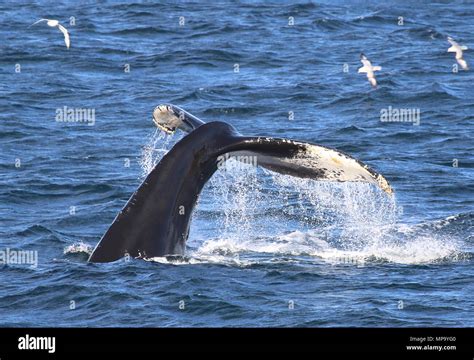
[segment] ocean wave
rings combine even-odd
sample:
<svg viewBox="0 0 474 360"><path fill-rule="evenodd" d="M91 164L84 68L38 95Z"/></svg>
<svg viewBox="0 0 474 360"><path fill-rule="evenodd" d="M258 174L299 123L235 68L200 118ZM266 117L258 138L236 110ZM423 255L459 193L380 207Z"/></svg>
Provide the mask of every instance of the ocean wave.
<svg viewBox="0 0 474 360"><path fill-rule="evenodd" d="M81 262L86 262L92 253L94 249L94 247L89 244L84 243L82 242L78 242L80 243L76 243L66 246L63 251L63 255L67 258L69 258L77 260Z"/></svg>
<svg viewBox="0 0 474 360"><path fill-rule="evenodd" d="M368 131L356 125L351 125L339 129L335 132L343 134L353 133L355 134L360 132L363 133Z"/></svg>
<svg viewBox="0 0 474 360"><path fill-rule="evenodd" d="M390 25L397 26L398 17L391 14L385 14L381 11L377 11L363 15L360 15L350 20L352 23L360 25L381 26L385 24Z"/></svg>
<svg viewBox="0 0 474 360"><path fill-rule="evenodd" d="M50 229L46 226L45 226L37 224L29 226L28 227L20 231L15 232L15 235L20 236L30 237L36 235L45 236L49 235L56 234L55 231L54 231Z"/></svg>
<svg viewBox="0 0 474 360"><path fill-rule="evenodd" d="M350 22L341 19L328 17L323 17L313 20L312 24L322 31L326 31L330 30L331 31L340 30L342 29L347 30L348 27L353 27L354 25Z"/></svg>
<svg viewBox="0 0 474 360"><path fill-rule="evenodd" d="M438 30L434 26L420 25L413 27L400 27L395 30L390 34L396 36L405 35L411 38L416 38L424 40L446 39L446 34Z"/></svg>
<svg viewBox="0 0 474 360"><path fill-rule="evenodd" d="M137 27L120 29L116 30L109 31L105 34L122 36L133 35L145 35L152 36L158 34L166 34L175 32L168 28L156 26L144 26L140 27Z"/></svg>
<svg viewBox="0 0 474 360"><path fill-rule="evenodd" d="M195 39L203 37L214 36L221 34L227 36L231 36L232 33L237 33L241 34L247 30L252 30L253 27L244 25L238 26L234 25L226 24L220 26L216 24L203 24L199 26L199 25L193 27L193 32L186 36L187 39Z"/></svg>

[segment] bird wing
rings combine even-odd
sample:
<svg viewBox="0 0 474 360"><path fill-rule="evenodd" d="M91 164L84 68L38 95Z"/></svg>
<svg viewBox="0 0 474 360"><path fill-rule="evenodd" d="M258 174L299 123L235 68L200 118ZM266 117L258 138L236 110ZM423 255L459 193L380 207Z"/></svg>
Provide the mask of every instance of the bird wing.
<svg viewBox="0 0 474 360"><path fill-rule="evenodd" d="M70 37L68 32L66 28L60 24L58 24L58 28L64 35L65 44L69 50L70 44Z"/></svg>
<svg viewBox="0 0 474 360"><path fill-rule="evenodd" d="M42 18L44 19L41 19L30 25L30 27L44 21L49 21L49 19L48 19Z"/></svg>
<svg viewBox="0 0 474 360"><path fill-rule="evenodd" d="M467 62L464 59L460 58L461 59L457 59L457 61L461 66L463 70L468 70L469 66L468 68Z"/></svg>
<svg viewBox="0 0 474 360"><path fill-rule="evenodd" d="M448 37L447 40L451 45L455 46L459 46L457 42L455 41L450 37Z"/></svg>

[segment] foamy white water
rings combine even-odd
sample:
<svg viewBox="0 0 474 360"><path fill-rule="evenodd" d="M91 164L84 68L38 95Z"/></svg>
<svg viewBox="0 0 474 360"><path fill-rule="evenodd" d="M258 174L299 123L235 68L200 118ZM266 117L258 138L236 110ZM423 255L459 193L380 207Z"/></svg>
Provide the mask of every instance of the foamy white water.
<svg viewBox="0 0 474 360"><path fill-rule="evenodd" d="M90 255L94 249L91 245L83 243L84 242L78 242L80 243L75 243L66 247L63 251L64 254L70 254L85 253Z"/></svg>
<svg viewBox="0 0 474 360"><path fill-rule="evenodd" d="M243 265L240 256L249 253L273 254L277 256L310 256L331 263L349 263L359 265L369 262L390 262L402 264L422 264L462 260L465 256L462 251L462 242L457 239L436 234L435 229L423 229L419 226L403 223L402 212L396 202L396 198L388 196L373 186L361 183L341 183L319 182L307 179L301 179L240 166L235 170L218 171L210 183L212 200L223 214L217 222L218 234L217 238L202 241L191 257L205 261L227 263L231 258L233 262ZM277 192L265 192L264 188L278 188ZM283 231L279 225L283 218L285 226Z"/></svg>

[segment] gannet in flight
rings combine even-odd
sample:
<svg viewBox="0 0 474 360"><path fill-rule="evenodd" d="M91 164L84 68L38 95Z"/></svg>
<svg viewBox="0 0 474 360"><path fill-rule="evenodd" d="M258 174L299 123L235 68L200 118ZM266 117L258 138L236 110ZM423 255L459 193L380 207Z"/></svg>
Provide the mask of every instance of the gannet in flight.
<svg viewBox="0 0 474 360"><path fill-rule="evenodd" d="M462 46L460 45L450 37L446 38L451 45L453 45L446 51L449 52L456 52L455 57L457 61L462 68L464 70L468 70L468 66L466 61L463 58L463 50L467 50L469 48L466 46Z"/></svg>
<svg viewBox="0 0 474 360"><path fill-rule="evenodd" d="M56 27L62 32L64 36L64 40L67 47L69 50L70 44L70 39L69 34L66 28L60 24L59 25L59 21L50 19L41 19L30 25L32 26L40 22L46 21L48 26L52 27Z"/></svg>
<svg viewBox="0 0 474 360"><path fill-rule="evenodd" d="M367 73L367 76L368 80L373 87L377 87L377 82L375 78L374 73L375 71L379 71L383 68L379 66L372 66L371 62L368 59L363 53L361 53L360 58L360 60L363 65L363 67L359 68L358 73Z"/></svg>

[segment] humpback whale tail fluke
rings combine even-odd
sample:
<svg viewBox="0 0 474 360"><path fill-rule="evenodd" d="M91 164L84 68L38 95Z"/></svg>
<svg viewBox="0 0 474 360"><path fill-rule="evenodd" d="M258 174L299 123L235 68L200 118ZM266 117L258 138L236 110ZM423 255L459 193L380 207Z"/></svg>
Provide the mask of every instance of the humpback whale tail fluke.
<svg viewBox="0 0 474 360"><path fill-rule="evenodd" d="M153 111L153 120L158 127L169 133L180 129L188 133L166 154L150 173L117 216L94 250L89 261L94 262L109 262L117 260L129 253L130 257L148 258L171 255L183 255L188 235L191 216L201 190L221 164L234 156L238 159L240 155L255 156L257 165L282 174L324 181L343 181L368 182L378 186L387 193L392 193L392 189L385 178L361 162L340 151L314 144L284 139L265 137L244 137L232 126L223 122L213 122L205 123L194 116L173 105L160 105Z"/></svg>

